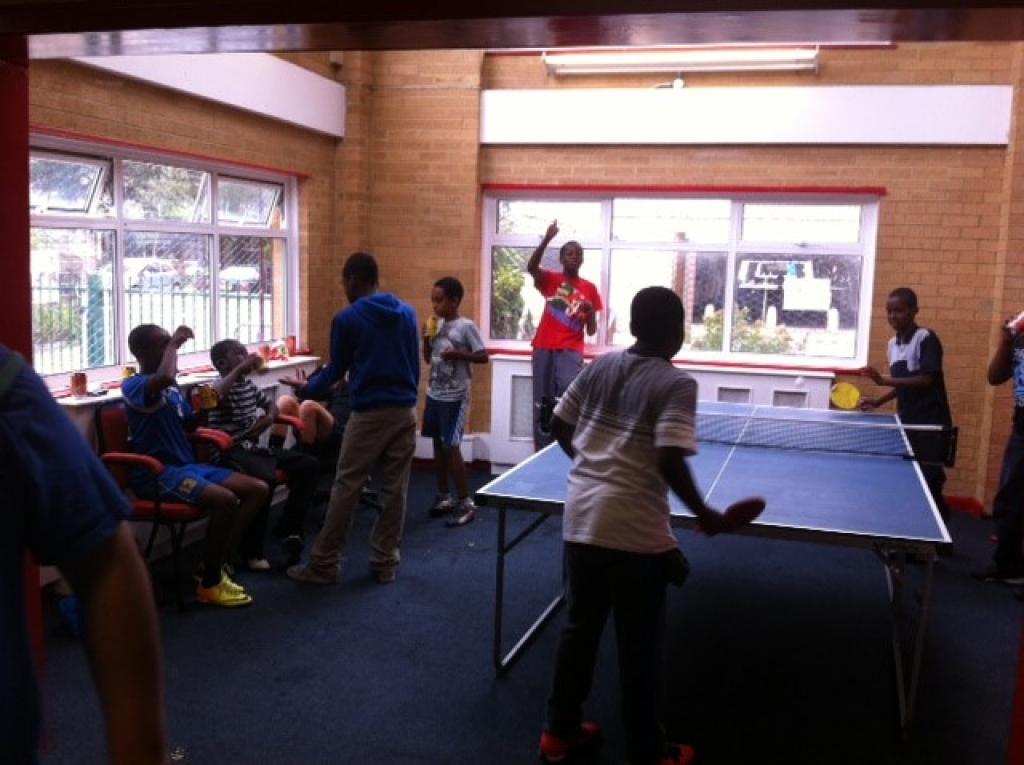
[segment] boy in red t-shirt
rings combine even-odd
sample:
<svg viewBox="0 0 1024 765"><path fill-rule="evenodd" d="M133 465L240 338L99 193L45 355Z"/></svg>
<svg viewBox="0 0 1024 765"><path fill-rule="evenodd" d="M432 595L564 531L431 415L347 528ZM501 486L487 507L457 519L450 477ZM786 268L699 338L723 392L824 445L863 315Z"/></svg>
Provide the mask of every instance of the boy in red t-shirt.
<svg viewBox="0 0 1024 765"><path fill-rule="evenodd" d="M535 286L545 298L545 307L533 343L532 367L533 381L533 420L535 449L539 450L552 441L551 435L541 431L541 409L544 399L561 395L583 367L584 329L591 336L597 332L596 313L604 307L596 285L578 276L584 257L583 249L577 241L568 241L560 248L559 261L563 269L561 273L545 270L539 265L548 245L559 232L557 221L553 221L527 263L527 270L533 278Z"/></svg>

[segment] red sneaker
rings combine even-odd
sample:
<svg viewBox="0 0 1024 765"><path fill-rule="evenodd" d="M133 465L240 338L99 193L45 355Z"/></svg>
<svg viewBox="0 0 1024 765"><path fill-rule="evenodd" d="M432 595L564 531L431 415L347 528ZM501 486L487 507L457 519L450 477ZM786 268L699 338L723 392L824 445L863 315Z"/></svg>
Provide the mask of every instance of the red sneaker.
<svg viewBox="0 0 1024 765"><path fill-rule="evenodd" d="M579 728L575 734L567 739L559 737L547 731L542 732L539 748L539 756L542 762L551 763L559 763L595 744L600 735L600 727L596 722L582 722Z"/></svg>
<svg viewBox="0 0 1024 765"><path fill-rule="evenodd" d="M666 755L659 761L659 765L689 765L695 760L696 756L694 749L688 745L668 744Z"/></svg>

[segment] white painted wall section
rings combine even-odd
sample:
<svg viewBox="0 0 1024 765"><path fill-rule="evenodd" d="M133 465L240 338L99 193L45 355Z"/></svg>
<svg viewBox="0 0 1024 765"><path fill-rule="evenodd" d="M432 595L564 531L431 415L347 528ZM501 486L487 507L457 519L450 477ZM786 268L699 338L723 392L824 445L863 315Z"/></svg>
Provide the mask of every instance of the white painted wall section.
<svg viewBox="0 0 1024 765"><path fill-rule="evenodd" d="M744 144L959 145L1000 146L1008 144L1011 116L1012 86L910 86L756 87L746 88L488 90L481 94L481 144L685 144L730 145Z"/></svg>
<svg viewBox="0 0 1024 765"><path fill-rule="evenodd" d="M129 56L75 58L76 62L124 76L227 105L338 138L345 137L345 89L342 84L271 55L259 53L244 54L229 54Z"/></svg>

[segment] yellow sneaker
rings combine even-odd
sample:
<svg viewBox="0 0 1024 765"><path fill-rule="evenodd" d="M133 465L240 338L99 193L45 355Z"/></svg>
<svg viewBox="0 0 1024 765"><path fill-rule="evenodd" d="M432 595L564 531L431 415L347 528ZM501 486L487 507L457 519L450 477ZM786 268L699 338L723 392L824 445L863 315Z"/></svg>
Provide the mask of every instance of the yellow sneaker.
<svg viewBox="0 0 1024 765"><path fill-rule="evenodd" d="M222 570L222 576L221 585L222 585L234 591L243 595L247 594L244 589L243 586L233 579L226 570Z"/></svg>
<svg viewBox="0 0 1024 765"><path fill-rule="evenodd" d="M240 586L233 582L225 575L218 584L212 587L206 588L201 584L197 585L196 596L201 603L223 607L237 607L252 604L252 599Z"/></svg>
<svg viewBox="0 0 1024 765"><path fill-rule="evenodd" d="M229 585L239 590L243 589L240 585L231 578L235 575L234 567L228 563L224 563L221 567L222 578L226 579ZM202 583L205 568L205 564L201 561L196 568L193 574L194 581L198 584Z"/></svg>

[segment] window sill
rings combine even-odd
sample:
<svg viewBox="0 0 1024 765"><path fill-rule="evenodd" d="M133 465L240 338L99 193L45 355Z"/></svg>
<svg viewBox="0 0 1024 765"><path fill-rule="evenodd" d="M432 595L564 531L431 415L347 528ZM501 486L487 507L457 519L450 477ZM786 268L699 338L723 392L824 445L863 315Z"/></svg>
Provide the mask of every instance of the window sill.
<svg viewBox="0 0 1024 765"><path fill-rule="evenodd" d="M67 388L50 391L61 406L74 408L95 406L121 398L120 387L122 379L98 383L96 390L85 396L72 396ZM320 358L316 356L293 356L285 360L274 360L267 362L265 370L252 376L259 384L268 382L262 378L273 373L280 374L282 371L318 363ZM182 371L177 377L178 386L189 386L210 381L218 377L218 373L210 366L205 366ZM269 382L276 384L276 377Z"/></svg>

